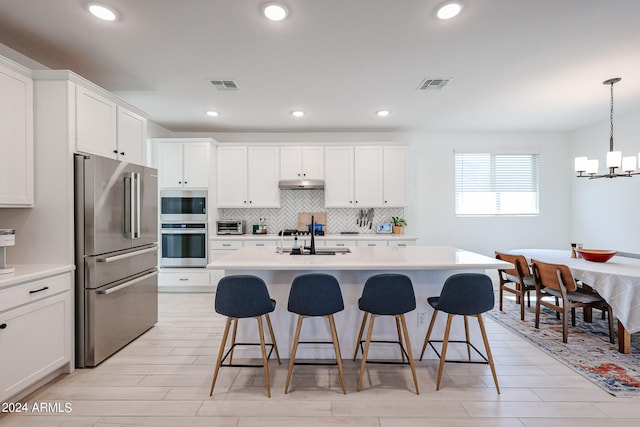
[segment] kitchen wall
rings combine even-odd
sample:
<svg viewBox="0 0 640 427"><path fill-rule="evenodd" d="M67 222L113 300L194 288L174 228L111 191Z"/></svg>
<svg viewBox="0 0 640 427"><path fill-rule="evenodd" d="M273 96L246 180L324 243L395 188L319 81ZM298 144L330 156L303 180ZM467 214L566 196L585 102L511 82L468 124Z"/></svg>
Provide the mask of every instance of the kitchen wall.
<svg viewBox="0 0 640 427"><path fill-rule="evenodd" d="M590 180L584 178L578 179L571 175L572 212L570 224L570 241L581 242L588 248L613 249L629 252L640 253L640 222L638 218L640 210L640 177ZM576 130L571 135L571 161L576 155L599 159L600 174L605 172L605 156L609 148L609 121L606 119L593 125ZM638 155L640 148L640 110L628 113L614 116L614 149L622 151L623 155Z"/></svg>
<svg viewBox="0 0 640 427"><path fill-rule="evenodd" d="M362 234L375 233L375 223L390 222L392 216L404 216L404 208L374 208L373 228L356 225L356 216L360 210L348 208L342 209L324 207L324 190L280 190L281 202L281 208L259 209L254 208L250 209L220 209L220 219L245 219L247 226L247 233L251 233L251 224L258 224L260 218L266 218L266 222L269 233L277 233L280 229L291 228L297 228L299 212L327 212L327 232L334 234L344 231L357 231Z"/></svg>
<svg viewBox="0 0 640 427"><path fill-rule="evenodd" d="M381 143L397 142L410 145L410 205L403 210L408 223L405 234L419 237L418 245L451 245L493 256L494 251L526 247L566 248L570 245L571 195L571 138L568 132L551 133L535 132L431 132L417 133L385 132L368 133L347 132L319 133L190 133L174 135L178 137L211 137L220 142L253 143L257 142L276 143ZM503 150L531 150L540 153L540 215L533 217L503 217L459 218L455 216L454 171L454 150L464 151ZM355 216L356 210L345 209L345 217ZM382 213L376 209L376 222Z"/></svg>

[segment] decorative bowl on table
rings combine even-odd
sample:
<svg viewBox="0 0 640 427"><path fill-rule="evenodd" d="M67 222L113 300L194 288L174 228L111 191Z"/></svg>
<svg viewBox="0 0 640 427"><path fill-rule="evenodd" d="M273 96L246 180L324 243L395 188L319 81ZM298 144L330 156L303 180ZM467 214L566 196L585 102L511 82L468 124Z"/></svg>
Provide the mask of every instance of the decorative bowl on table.
<svg viewBox="0 0 640 427"><path fill-rule="evenodd" d="M588 261L597 262L605 262L612 258L618 252L614 250L583 249L576 249L576 253L578 253L580 257Z"/></svg>

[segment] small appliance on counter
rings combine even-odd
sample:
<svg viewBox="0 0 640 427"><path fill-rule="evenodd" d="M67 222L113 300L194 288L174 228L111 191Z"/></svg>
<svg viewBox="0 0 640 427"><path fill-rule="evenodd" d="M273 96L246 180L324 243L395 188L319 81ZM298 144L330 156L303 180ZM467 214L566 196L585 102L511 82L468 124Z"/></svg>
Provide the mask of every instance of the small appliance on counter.
<svg viewBox="0 0 640 427"><path fill-rule="evenodd" d="M240 235L245 234L246 230L246 225L244 220L217 220L216 225L217 235Z"/></svg>
<svg viewBox="0 0 640 427"><path fill-rule="evenodd" d="M0 275L14 273L16 268L11 267L7 267L6 260L6 247L15 245L15 229L0 229Z"/></svg>

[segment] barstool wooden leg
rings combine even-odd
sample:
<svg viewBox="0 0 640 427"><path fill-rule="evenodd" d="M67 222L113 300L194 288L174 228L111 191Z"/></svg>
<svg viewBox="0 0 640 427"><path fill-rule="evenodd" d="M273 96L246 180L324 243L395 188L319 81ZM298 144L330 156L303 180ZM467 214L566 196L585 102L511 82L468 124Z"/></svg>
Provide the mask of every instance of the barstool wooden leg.
<svg viewBox="0 0 640 427"><path fill-rule="evenodd" d="M298 318L294 341L291 351L287 377L285 387L284 393L287 394L295 362L295 358L299 340L300 333L302 328L303 316L299 315Z"/></svg>
<svg viewBox="0 0 640 427"><path fill-rule="evenodd" d="M369 348L373 329L374 321L376 317L376 314L371 314L367 336L363 353L363 357L362 359L360 372L357 385L357 391L360 391L367 358Z"/></svg>
<svg viewBox="0 0 640 427"><path fill-rule="evenodd" d="M210 390L210 396L212 396L213 391L219 371L223 357L227 338L229 331L232 319L228 317L227 319L218 355L214 371L214 373Z"/></svg>
<svg viewBox="0 0 640 427"><path fill-rule="evenodd" d="M344 376L343 369L341 354L337 332L333 315L329 315L328 318L331 331L334 348L336 355L336 361L338 366L339 374L343 391L343 394L346 394L346 388Z"/></svg>
<svg viewBox="0 0 640 427"><path fill-rule="evenodd" d="M498 394L500 394L500 390L497 377L495 368L491 352L482 316L480 314L476 315L478 320L485 348L487 354L487 358L491 369L494 381Z"/></svg>
<svg viewBox="0 0 640 427"><path fill-rule="evenodd" d="M403 345L400 321L398 317L395 318L399 345L400 345L401 355L402 361L404 364L405 360L405 356L403 351L402 350L402 343Z"/></svg>
<svg viewBox="0 0 640 427"><path fill-rule="evenodd" d="M454 314L448 314L445 332L443 340L443 347L442 345L440 360L438 373L437 380L436 390L439 390L440 385L444 366L450 331L452 321Z"/></svg>
<svg viewBox="0 0 640 427"><path fill-rule="evenodd" d="M276 355L278 363L279 364L281 364L280 356L279 353L275 337L270 319L270 317L268 313L265 314L265 315L268 328L272 342Z"/></svg>
<svg viewBox="0 0 640 427"><path fill-rule="evenodd" d="M468 359L471 360L471 348L469 331L468 318L465 314L463 317L464 319L465 335L467 348L468 354Z"/></svg>
<svg viewBox="0 0 640 427"><path fill-rule="evenodd" d="M356 343L355 349L353 357L353 361L355 361L357 356L358 351L360 347L360 342L361 342L365 327L367 319L368 319L368 313L366 312L365 311L362 322Z"/></svg>
<svg viewBox="0 0 640 427"><path fill-rule="evenodd" d="M416 394L420 395L419 394L419 390L415 368L412 352L411 345L405 318L404 314L403 314L396 317L397 320L399 317L404 333L407 355L408 359L411 369L414 383L416 390Z"/></svg>
<svg viewBox="0 0 640 427"><path fill-rule="evenodd" d="M229 363L231 366L233 357L236 339L237 330L238 320L236 317L233 322L233 329L232 334L231 347L229 355Z"/></svg>
<svg viewBox="0 0 640 427"><path fill-rule="evenodd" d="M438 310L434 310L428 329L424 342L419 360L422 361L424 354L428 344L429 339L433 329L438 312Z"/></svg>
<svg viewBox="0 0 640 427"><path fill-rule="evenodd" d="M260 316L256 318L258 323L259 332L261 349L262 353L263 365L266 387L267 391L267 395L269 398L271 397L270 392L270 384L268 366L268 362L265 343L264 336L264 330L261 317Z"/></svg>

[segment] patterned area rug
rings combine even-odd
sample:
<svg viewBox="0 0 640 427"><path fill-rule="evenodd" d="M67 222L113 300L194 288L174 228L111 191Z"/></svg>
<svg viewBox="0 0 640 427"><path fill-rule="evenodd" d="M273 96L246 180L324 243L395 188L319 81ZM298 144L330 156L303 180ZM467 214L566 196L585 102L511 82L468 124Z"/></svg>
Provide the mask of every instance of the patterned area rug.
<svg viewBox="0 0 640 427"><path fill-rule="evenodd" d="M576 326L572 327L569 318L569 332L567 345L562 342L562 321L555 316L555 312L543 307L541 312L540 329L534 329L535 303L532 298L531 308L525 306L525 322L521 321L519 306L515 302L515 298L505 297L503 304L504 311L500 313L498 302L493 310L487 313L490 317L576 371L611 394L620 397L640 397L640 338L639 334L632 334L631 354L626 355L618 352L617 345L609 342L607 321L601 319L600 310L593 310L593 324L585 323L582 319L582 309L576 309Z"/></svg>

